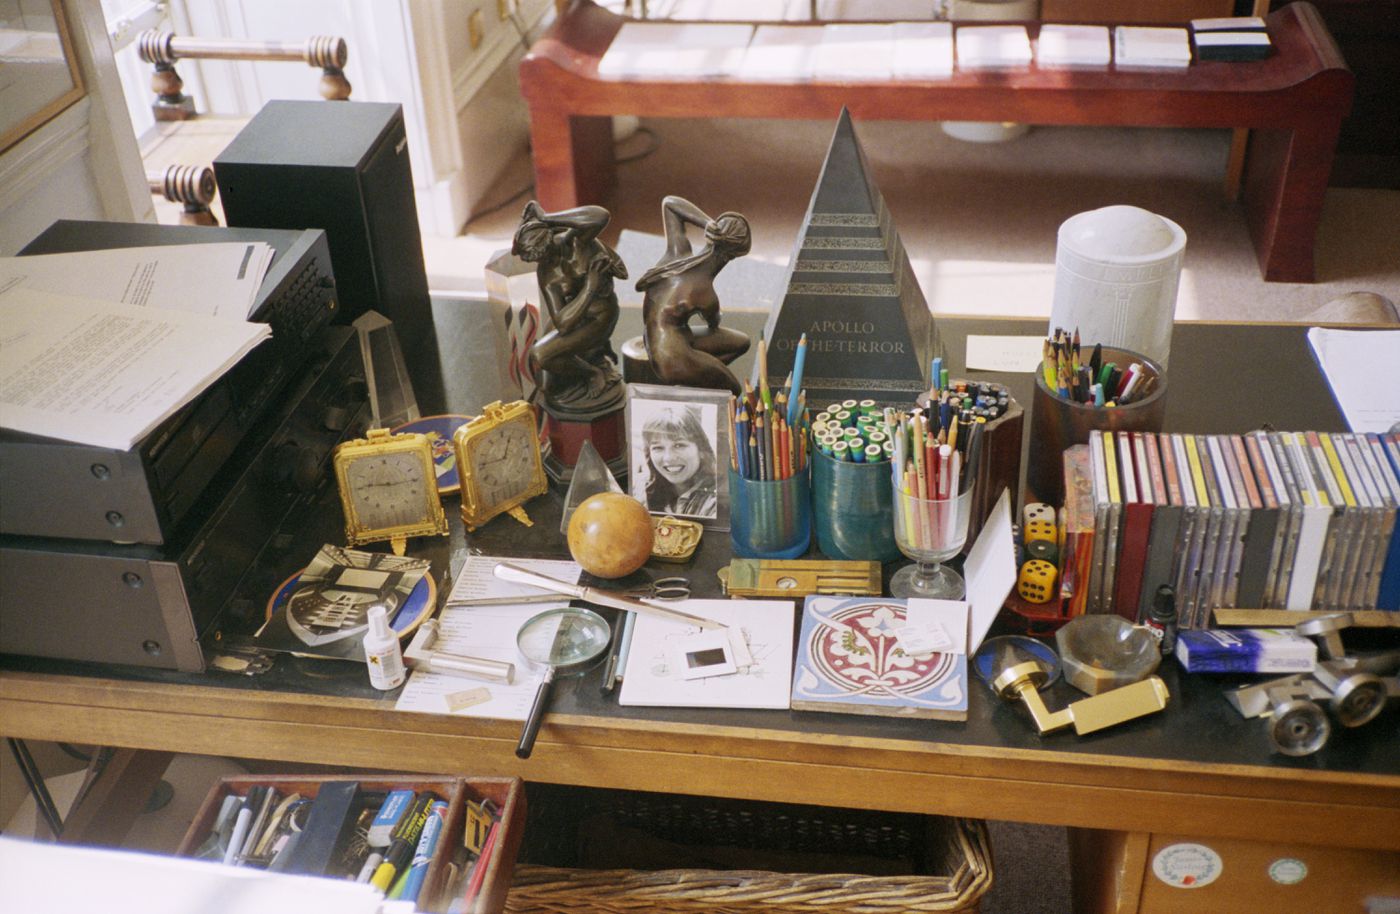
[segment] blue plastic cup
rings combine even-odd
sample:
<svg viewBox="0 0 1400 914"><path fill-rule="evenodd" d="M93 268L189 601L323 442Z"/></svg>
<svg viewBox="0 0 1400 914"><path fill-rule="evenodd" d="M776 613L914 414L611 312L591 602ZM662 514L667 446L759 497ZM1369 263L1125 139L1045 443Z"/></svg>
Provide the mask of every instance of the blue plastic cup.
<svg viewBox="0 0 1400 914"><path fill-rule="evenodd" d="M840 560L893 561L901 556L893 531L893 503L891 483L891 463L887 460L871 463L859 463L834 459L814 448L812 499L818 549L827 557Z"/></svg>
<svg viewBox="0 0 1400 914"><path fill-rule="evenodd" d="M803 555L809 547L811 536L811 491L808 471L804 470L785 480L761 481L742 478L729 468L730 512L730 531L734 554L739 557L789 559Z"/></svg>

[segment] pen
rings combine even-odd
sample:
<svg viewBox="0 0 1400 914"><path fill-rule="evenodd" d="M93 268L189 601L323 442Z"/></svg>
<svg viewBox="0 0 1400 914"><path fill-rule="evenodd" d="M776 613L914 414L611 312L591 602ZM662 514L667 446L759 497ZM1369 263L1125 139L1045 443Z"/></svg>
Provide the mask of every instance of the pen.
<svg viewBox="0 0 1400 914"><path fill-rule="evenodd" d="M422 889L425 876L440 837L448 804L441 801L435 801L430 808L402 889L397 897L409 901L416 901Z"/></svg>
<svg viewBox="0 0 1400 914"><path fill-rule="evenodd" d="M623 614L623 623L619 630L607 659L602 676L601 691L605 693L611 692L615 687L617 680L617 674L621 666L621 657L623 649L623 640L627 625L633 615L630 611Z"/></svg>
<svg viewBox="0 0 1400 914"><path fill-rule="evenodd" d="M427 819L429 809L436 798L429 794L424 794L416 800L410 811L395 830L389 849L385 852L384 859L375 872L369 883L384 893L388 893L397 877L409 862Z"/></svg>
<svg viewBox="0 0 1400 914"><path fill-rule="evenodd" d="M228 846L221 861L226 865L233 864L246 838L253 815L252 811L245 798L244 804L239 811Z"/></svg>

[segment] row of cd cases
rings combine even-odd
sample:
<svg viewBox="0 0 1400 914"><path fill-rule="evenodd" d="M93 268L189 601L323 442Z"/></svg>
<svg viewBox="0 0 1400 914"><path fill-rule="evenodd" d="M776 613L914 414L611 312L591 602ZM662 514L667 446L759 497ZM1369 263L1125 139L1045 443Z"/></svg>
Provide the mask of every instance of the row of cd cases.
<svg viewBox="0 0 1400 914"><path fill-rule="evenodd" d="M1400 495L1400 435L1259 431L1246 435L1205 435L1094 431L1088 444L1065 452L1065 544L1062 553L1061 585L1071 613L1113 612L1134 620L1145 617L1159 586L1174 588L1182 628L1207 628L1212 609L1224 607L1333 610L1400 609L1400 536L1394 535Z"/></svg>

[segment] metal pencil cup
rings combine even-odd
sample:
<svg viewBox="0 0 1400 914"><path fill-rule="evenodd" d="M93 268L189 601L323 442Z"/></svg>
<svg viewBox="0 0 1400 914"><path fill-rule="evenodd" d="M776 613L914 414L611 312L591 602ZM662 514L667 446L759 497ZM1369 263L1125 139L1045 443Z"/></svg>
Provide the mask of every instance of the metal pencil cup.
<svg viewBox="0 0 1400 914"><path fill-rule="evenodd" d="M730 529L734 555L746 558L795 558L807 552L811 536L811 494L809 472L805 469L787 479L763 481L742 478L730 468L729 472L730 500Z"/></svg>
<svg viewBox="0 0 1400 914"><path fill-rule="evenodd" d="M1122 406L1100 408L1063 399L1047 387L1040 367L1036 368L1027 472L1027 485L1033 495L1040 501L1055 505L1063 504L1063 452L1071 446L1088 443L1092 430L1160 432L1165 418L1167 383L1166 373L1158 363L1142 355L1130 351L1104 346L1101 357L1104 364L1112 362L1124 369L1133 362L1141 363L1148 377L1156 377L1154 389L1145 398Z"/></svg>
<svg viewBox="0 0 1400 914"><path fill-rule="evenodd" d="M901 556L893 535L893 503L891 489L891 464L888 460L871 463L859 463L834 459L814 448L812 497L817 546L824 555L834 559L891 561Z"/></svg>

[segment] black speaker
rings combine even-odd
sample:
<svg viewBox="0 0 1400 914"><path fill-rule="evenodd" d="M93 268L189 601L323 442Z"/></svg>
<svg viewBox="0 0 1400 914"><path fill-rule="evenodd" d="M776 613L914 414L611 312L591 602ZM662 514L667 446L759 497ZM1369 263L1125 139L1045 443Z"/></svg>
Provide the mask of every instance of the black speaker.
<svg viewBox="0 0 1400 914"><path fill-rule="evenodd" d="M320 228L326 232L338 287L339 322L348 323L372 309L394 321L421 412L425 415L444 411L441 374L418 223L404 121L400 104L280 100L268 102L212 163L227 222L230 226L291 229Z"/></svg>

